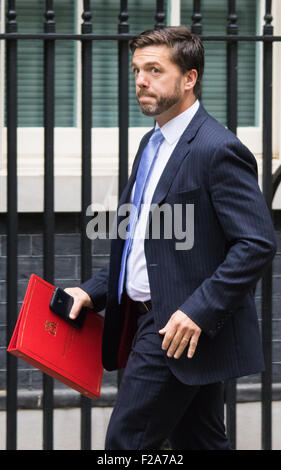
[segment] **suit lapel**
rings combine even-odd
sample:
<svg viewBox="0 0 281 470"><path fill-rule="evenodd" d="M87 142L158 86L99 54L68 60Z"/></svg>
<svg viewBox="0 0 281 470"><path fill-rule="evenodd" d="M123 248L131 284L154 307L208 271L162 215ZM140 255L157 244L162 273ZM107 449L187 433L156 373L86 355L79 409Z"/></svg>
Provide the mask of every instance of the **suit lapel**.
<svg viewBox="0 0 281 470"><path fill-rule="evenodd" d="M159 205L164 199L182 162L189 152L190 150L190 145L198 130L206 119L208 114L201 104L200 107L190 123L185 130L174 150L171 155L167 164L160 178L152 199L152 205ZM142 153L154 129L151 129L143 138L141 142L137 153L134 162L131 174L129 178L126 186L119 200L118 208L123 204L125 204L129 202L131 191L136 178L137 170L141 159ZM117 228L124 217L119 215L117 217ZM149 219L148 223L150 223L153 211L152 209L149 213ZM123 240L120 240L123 244Z"/></svg>
<svg viewBox="0 0 281 470"><path fill-rule="evenodd" d="M152 204L158 205L162 202L166 195L182 162L189 152L190 151L191 143L197 132L200 127L206 119L208 115L202 105L200 105L199 109L185 130L174 150L171 155L163 172L160 178L152 199ZM149 222L153 211L150 211L149 218L150 216Z"/></svg>
<svg viewBox="0 0 281 470"><path fill-rule="evenodd" d="M198 130L207 117L209 115L201 104L197 112L185 130L171 156L161 176L155 191L152 201L152 203L159 204L163 200L167 193L175 175L181 163L188 153L190 149L190 143L195 136ZM129 200L132 188L135 181L138 168L143 151L148 141L154 130L154 128L143 137L141 142L133 164L132 171L125 188L119 200L119 205L128 202Z"/></svg>

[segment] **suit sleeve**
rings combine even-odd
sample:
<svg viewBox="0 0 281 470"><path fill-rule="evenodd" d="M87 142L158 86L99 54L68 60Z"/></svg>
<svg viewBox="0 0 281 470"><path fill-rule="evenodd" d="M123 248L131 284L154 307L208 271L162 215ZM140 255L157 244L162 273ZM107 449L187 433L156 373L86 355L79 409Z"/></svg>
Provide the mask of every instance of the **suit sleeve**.
<svg viewBox="0 0 281 470"><path fill-rule="evenodd" d="M80 285L80 288L84 290L88 294L92 301L95 311L99 312L105 308L107 298L108 286L109 267L109 263L100 270L91 278L85 282Z"/></svg>
<svg viewBox="0 0 281 470"><path fill-rule="evenodd" d="M268 208L258 185L256 161L248 149L237 140L217 150L213 156L210 166L209 179L209 187L210 195L214 209L230 247L223 262L218 266L213 275L204 281L179 308L185 313L211 337L215 336L218 330L217 325L234 312L240 301L256 284L272 260L276 251L276 245L273 226Z"/></svg>

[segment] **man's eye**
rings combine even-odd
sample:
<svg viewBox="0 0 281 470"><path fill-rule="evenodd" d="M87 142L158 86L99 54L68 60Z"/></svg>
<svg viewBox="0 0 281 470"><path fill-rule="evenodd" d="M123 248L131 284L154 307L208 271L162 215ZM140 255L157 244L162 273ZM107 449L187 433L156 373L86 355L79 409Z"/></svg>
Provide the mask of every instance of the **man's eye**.
<svg viewBox="0 0 281 470"><path fill-rule="evenodd" d="M157 68L155 66L152 70L153 73L158 73L161 71Z"/></svg>
<svg viewBox="0 0 281 470"><path fill-rule="evenodd" d="M135 74L139 73L139 69L135 68L134 70L133 68L133 73Z"/></svg>

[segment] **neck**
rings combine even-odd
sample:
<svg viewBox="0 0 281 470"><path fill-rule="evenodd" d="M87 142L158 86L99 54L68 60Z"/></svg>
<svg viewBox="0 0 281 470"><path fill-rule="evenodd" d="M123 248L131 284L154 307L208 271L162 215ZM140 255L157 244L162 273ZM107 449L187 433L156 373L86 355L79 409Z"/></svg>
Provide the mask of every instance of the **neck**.
<svg viewBox="0 0 281 470"><path fill-rule="evenodd" d="M197 98L192 94L191 96L188 96L186 100L176 103L167 110L159 115L155 116L155 119L159 126L160 127L161 127L169 121L188 109L189 108L194 104Z"/></svg>

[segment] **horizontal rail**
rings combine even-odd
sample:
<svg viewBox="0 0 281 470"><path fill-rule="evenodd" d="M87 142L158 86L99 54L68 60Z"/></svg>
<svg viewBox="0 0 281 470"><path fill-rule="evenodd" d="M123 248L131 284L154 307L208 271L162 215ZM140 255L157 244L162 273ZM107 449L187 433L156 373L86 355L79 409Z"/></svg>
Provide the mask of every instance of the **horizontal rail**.
<svg viewBox="0 0 281 470"><path fill-rule="evenodd" d="M0 39L9 40L16 39L27 40L31 39L33 40L37 39L46 40L81 40L85 41L90 40L110 40L125 41L130 40L136 35L124 33L104 35L98 34L71 34L49 33L0 33ZM203 41L233 41L274 42L281 42L281 36L262 35L258 36L252 35L223 35L215 36L203 35L199 35Z"/></svg>

